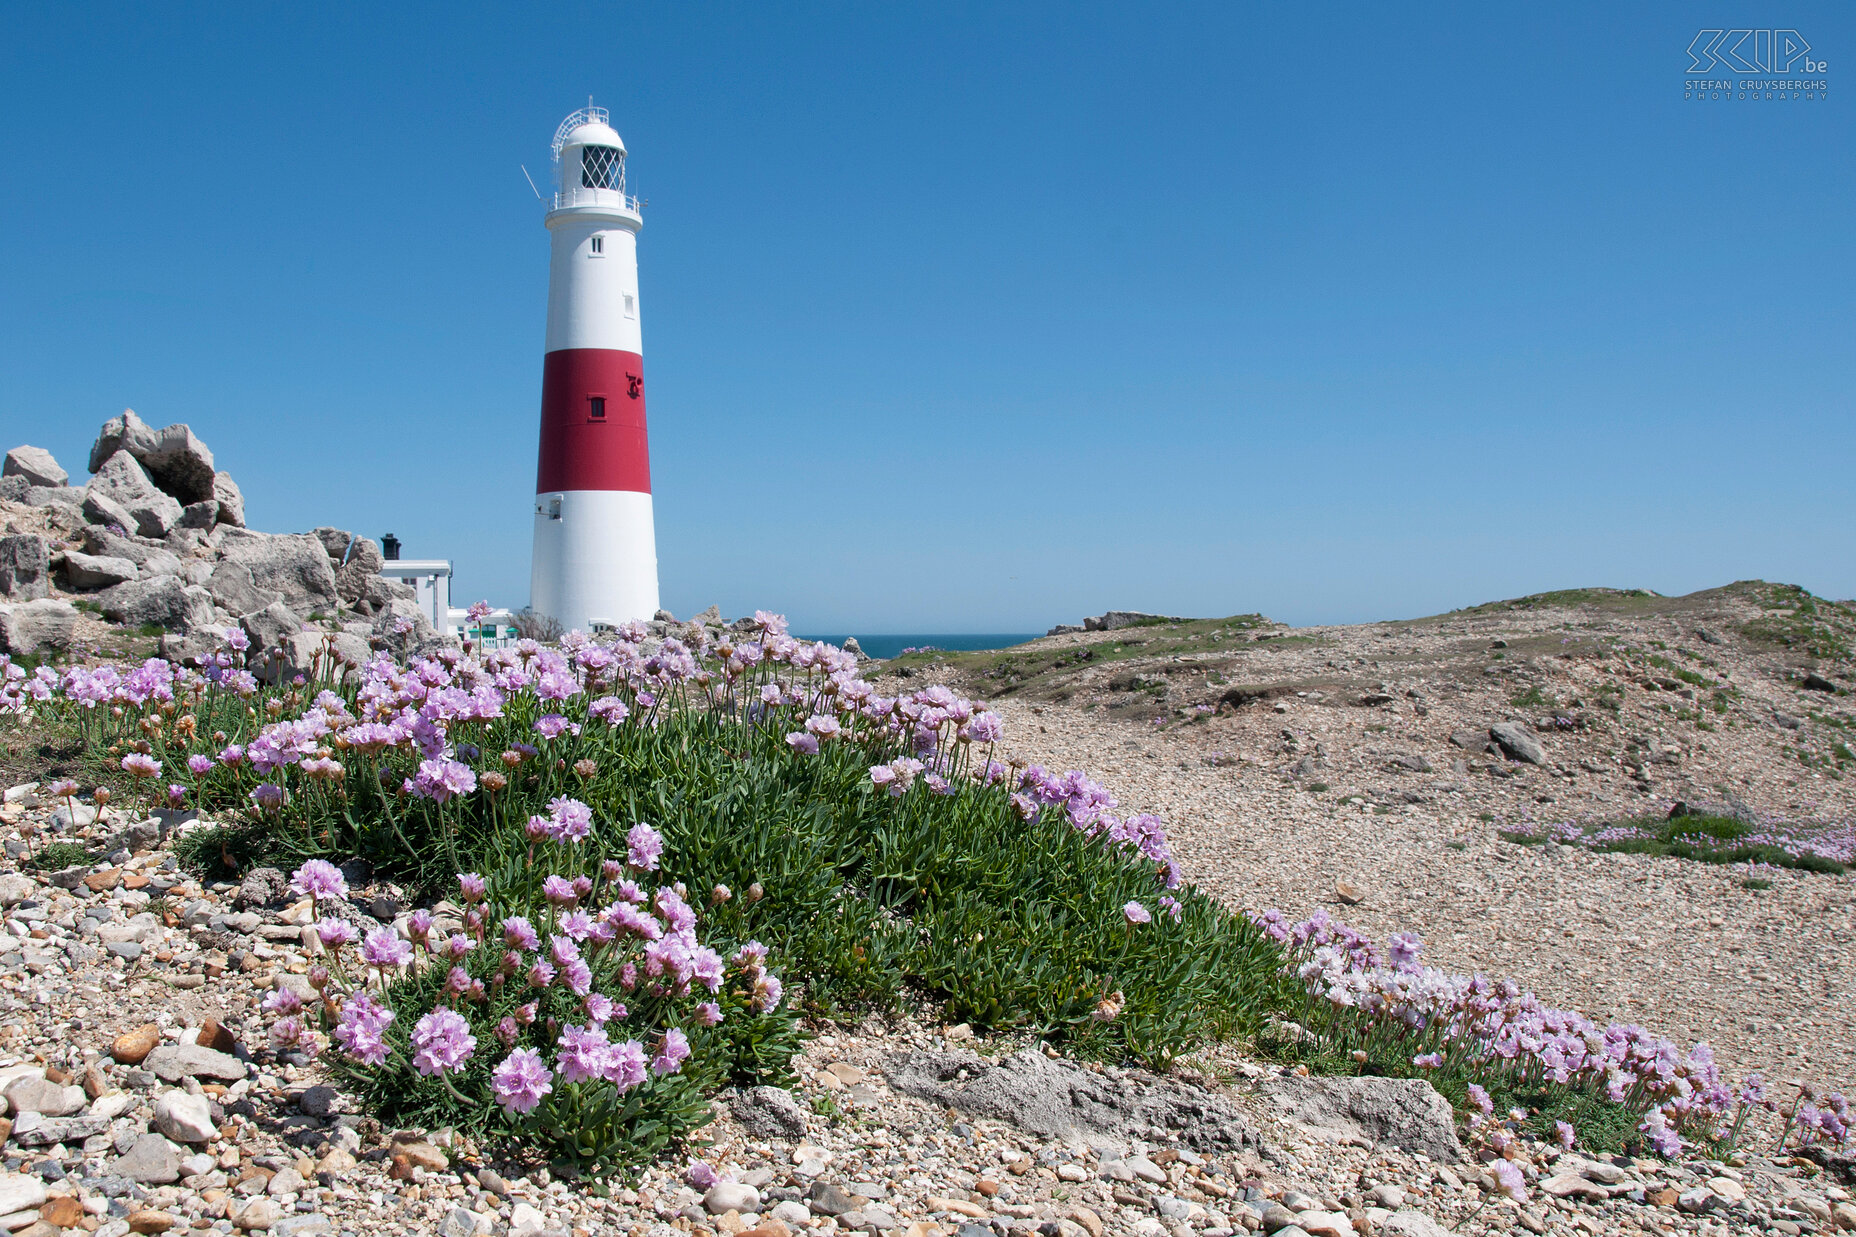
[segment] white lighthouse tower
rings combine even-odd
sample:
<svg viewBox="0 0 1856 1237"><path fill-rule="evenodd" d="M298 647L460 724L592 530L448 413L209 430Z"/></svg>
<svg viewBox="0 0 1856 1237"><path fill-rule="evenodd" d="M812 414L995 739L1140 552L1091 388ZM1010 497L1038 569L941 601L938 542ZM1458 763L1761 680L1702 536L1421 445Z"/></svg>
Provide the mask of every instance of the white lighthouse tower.
<svg viewBox="0 0 1856 1237"><path fill-rule="evenodd" d="M635 239L643 221L636 198L626 195L625 148L603 108L588 107L564 119L552 140L557 183L545 222L552 238L531 583L531 607L575 630L651 618L659 604L644 395Z"/></svg>

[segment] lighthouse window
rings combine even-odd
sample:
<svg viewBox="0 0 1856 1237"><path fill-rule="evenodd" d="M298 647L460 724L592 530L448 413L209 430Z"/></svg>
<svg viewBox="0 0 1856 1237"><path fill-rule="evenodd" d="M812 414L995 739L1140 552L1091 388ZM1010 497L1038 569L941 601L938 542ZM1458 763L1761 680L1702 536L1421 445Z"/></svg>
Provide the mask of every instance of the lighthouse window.
<svg viewBox="0 0 1856 1237"><path fill-rule="evenodd" d="M629 318L635 317L635 302L634 297L630 294L625 294L623 298L623 303L624 315Z"/></svg>
<svg viewBox="0 0 1856 1237"><path fill-rule="evenodd" d="M602 396L590 396L589 401L589 417L594 420L604 420L606 413L606 399Z"/></svg>
<svg viewBox="0 0 1856 1237"><path fill-rule="evenodd" d="M590 240L590 245L591 253L595 255L599 255L603 254L603 236L599 235L593 235Z"/></svg>
<svg viewBox="0 0 1856 1237"><path fill-rule="evenodd" d="M590 188L622 190L624 186L623 171L623 152L616 147L588 146L582 149L582 187Z"/></svg>

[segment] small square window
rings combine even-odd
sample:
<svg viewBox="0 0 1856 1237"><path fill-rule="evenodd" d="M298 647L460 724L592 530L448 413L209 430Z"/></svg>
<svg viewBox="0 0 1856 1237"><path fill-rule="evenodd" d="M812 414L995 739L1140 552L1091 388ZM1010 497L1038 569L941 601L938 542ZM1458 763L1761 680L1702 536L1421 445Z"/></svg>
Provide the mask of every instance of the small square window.
<svg viewBox="0 0 1856 1237"><path fill-rule="evenodd" d="M603 254L603 235L593 235L590 240L590 245L591 253L595 255L599 255Z"/></svg>
<svg viewBox="0 0 1856 1237"><path fill-rule="evenodd" d="M589 417L594 420L603 420L606 415L606 400L604 396L589 396Z"/></svg>
<svg viewBox="0 0 1856 1237"><path fill-rule="evenodd" d="M636 317L635 300L632 294L625 294L623 298L624 315L629 318Z"/></svg>

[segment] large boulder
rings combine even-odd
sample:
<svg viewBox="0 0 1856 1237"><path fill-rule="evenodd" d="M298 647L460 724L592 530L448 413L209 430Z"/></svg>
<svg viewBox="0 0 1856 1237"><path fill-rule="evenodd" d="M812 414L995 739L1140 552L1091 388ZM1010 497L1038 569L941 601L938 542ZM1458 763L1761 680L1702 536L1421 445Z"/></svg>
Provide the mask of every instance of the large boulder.
<svg viewBox="0 0 1856 1237"><path fill-rule="evenodd" d="M128 509L108 495L100 491L95 492L85 491L81 510L87 522L107 529L113 528L124 534L134 531L139 523Z"/></svg>
<svg viewBox="0 0 1856 1237"><path fill-rule="evenodd" d="M378 545L372 538L354 538L348 549L345 560L336 574L338 592L344 602L354 604L370 594L370 579L385 579L378 574L385 561Z"/></svg>
<svg viewBox="0 0 1856 1237"><path fill-rule="evenodd" d="M220 471L214 474L213 497L219 503L218 522L237 528L243 528L245 520L244 503L242 493L228 472Z"/></svg>
<svg viewBox="0 0 1856 1237"><path fill-rule="evenodd" d="M254 583L250 569L241 563L222 559L213 565L204 585L217 603L233 614L247 614L264 609L280 601L281 595L275 590L261 589Z"/></svg>
<svg viewBox="0 0 1856 1237"><path fill-rule="evenodd" d="M64 571L67 582L75 591L106 588L138 578L139 572L137 564L128 558L91 555L76 551L66 551L64 558Z"/></svg>
<svg viewBox="0 0 1856 1237"><path fill-rule="evenodd" d="M132 451L158 486L185 505L214 499L216 472L212 453L193 433L187 424L172 424L157 432L154 441L142 451Z"/></svg>
<svg viewBox="0 0 1856 1237"><path fill-rule="evenodd" d="M36 507L66 507L76 510L80 509L86 497L86 489L79 487L57 486L34 486L25 491L19 500L26 505Z"/></svg>
<svg viewBox="0 0 1856 1237"><path fill-rule="evenodd" d="M212 598L203 587L187 585L179 576L165 575L120 583L96 595L96 599L106 617L115 622L134 627L152 624L171 632L183 633L212 626L216 620Z"/></svg>
<svg viewBox="0 0 1856 1237"><path fill-rule="evenodd" d="M310 534L320 541L335 567L339 567L346 561L349 550L355 539L353 533L326 526L313 529Z"/></svg>
<svg viewBox="0 0 1856 1237"><path fill-rule="evenodd" d="M0 475L0 501L11 502L23 502L28 494L34 487L24 476Z"/></svg>
<svg viewBox="0 0 1856 1237"><path fill-rule="evenodd" d="M15 604L0 605L0 650L15 656L26 656L41 652L64 652L71 647L78 611L68 602L52 599L39 599Z"/></svg>
<svg viewBox="0 0 1856 1237"><path fill-rule="evenodd" d="M1537 734L1525 722L1507 721L1491 726L1489 732L1490 737L1511 760L1540 765L1547 765L1547 756Z"/></svg>
<svg viewBox="0 0 1856 1237"><path fill-rule="evenodd" d="M68 483L69 476L48 450L30 445L22 445L7 452L0 475L24 477L33 486L62 487Z"/></svg>
<svg viewBox="0 0 1856 1237"><path fill-rule="evenodd" d="M50 591L48 546L44 538L34 534L0 537L0 598L22 601L28 601L47 597Z"/></svg>
<svg viewBox="0 0 1856 1237"><path fill-rule="evenodd" d="M259 655L281 648L288 638L302 629L302 621L280 602L274 601L264 607L243 615L240 622L251 644L250 657L255 661Z"/></svg>
<svg viewBox="0 0 1856 1237"><path fill-rule="evenodd" d="M152 538L163 537L181 518L182 504L158 488L140 463L127 451L118 451L104 460L85 488L88 493L101 494L115 501L135 519L135 531Z"/></svg>
<svg viewBox="0 0 1856 1237"><path fill-rule="evenodd" d="M176 526L176 531L185 530L210 530L217 521L219 507L216 500L209 499L190 503L184 507L182 515Z"/></svg>
<svg viewBox="0 0 1856 1237"><path fill-rule="evenodd" d="M83 538L86 552L96 556L126 559L138 565L140 576L179 575L183 569L181 561L174 553L158 545L152 545L131 537L116 535L101 527L94 526L84 529Z"/></svg>
<svg viewBox="0 0 1856 1237"><path fill-rule="evenodd" d="M248 568L255 588L272 592L289 608L304 616L319 610L333 612L341 605L334 572L322 543L313 535L266 534L234 528L217 530L217 548L223 559Z"/></svg>
<svg viewBox="0 0 1856 1237"><path fill-rule="evenodd" d="M138 417L132 409L125 409L121 415L111 419L103 425L91 450L87 468L94 474L99 471L104 462L119 451L127 449L133 457L147 450L156 441L156 432Z"/></svg>

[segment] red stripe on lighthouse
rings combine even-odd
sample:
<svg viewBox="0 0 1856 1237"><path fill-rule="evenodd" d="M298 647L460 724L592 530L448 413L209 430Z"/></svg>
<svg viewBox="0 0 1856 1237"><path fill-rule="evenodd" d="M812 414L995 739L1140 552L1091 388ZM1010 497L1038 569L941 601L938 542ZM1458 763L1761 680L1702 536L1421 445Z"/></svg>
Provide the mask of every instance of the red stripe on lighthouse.
<svg viewBox="0 0 1856 1237"><path fill-rule="evenodd" d="M537 492L603 490L651 493L641 359L637 353L605 349L562 349L545 354Z"/></svg>

